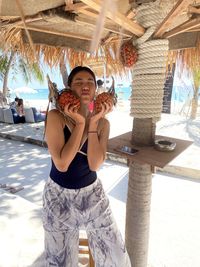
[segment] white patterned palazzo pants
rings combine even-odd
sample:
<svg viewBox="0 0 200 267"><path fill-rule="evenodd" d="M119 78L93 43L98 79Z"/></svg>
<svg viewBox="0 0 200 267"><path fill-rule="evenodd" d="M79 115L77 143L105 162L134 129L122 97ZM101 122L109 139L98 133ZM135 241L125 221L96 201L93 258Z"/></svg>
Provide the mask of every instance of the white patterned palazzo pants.
<svg viewBox="0 0 200 267"><path fill-rule="evenodd" d="M45 257L46 267L50 267L54 266L59 267L78 267L79 232L79 229L86 229L89 245L96 267L131 267L130 261L120 232L117 227L111 211L110 209L108 197L106 196L99 179L89 186L79 189L67 189L60 186L54 182L49 178L45 186L43 196L43 224L45 232Z"/></svg>

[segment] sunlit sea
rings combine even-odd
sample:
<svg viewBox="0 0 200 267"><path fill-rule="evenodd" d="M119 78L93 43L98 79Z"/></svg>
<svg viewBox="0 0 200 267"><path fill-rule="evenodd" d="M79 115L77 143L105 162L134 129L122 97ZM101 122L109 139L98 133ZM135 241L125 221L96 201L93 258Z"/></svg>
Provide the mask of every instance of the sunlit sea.
<svg viewBox="0 0 200 267"><path fill-rule="evenodd" d="M49 90L46 88L42 88L44 89L34 89L35 92L33 93L17 93L17 94L12 92L10 95L11 102L17 96L21 98L26 101L27 99L28 101L35 100L48 100L48 98ZM119 99L123 100L127 100L130 98L131 92L131 87L122 87L120 88L116 88L116 92L118 96Z"/></svg>
<svg viewBox="0 0 200 267"><path fill-rule="evenodd" d="M17 96L25 100L25 101L38 100L43 100L48 101L48 96L49 90L46 88L42 88L44 89L34 89L35 92L33 93L17 93L17 94L12 92L10 95L10 101L13 101L16 96ZM172 101L174 100L179 102L183 102L190 97L191 97L192 93L192 89L190 87L190 91L188 88L176 87L174 87L172 91ZM131 88L130 86L128 87L116 87L115 90L118 96L118 100L124 100L126 101L130 99L131 93Z"/></svg>

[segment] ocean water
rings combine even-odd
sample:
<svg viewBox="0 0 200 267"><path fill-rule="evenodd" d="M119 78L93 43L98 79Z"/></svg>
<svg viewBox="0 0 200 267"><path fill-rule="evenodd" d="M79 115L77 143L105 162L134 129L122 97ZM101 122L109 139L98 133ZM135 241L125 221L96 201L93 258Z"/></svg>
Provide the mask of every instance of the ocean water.
<svg viewBox="0 0 200 267"><path fill-rule="evenodd" d="M48 96L49 92L48 88L45 88L41 89L35 89L35 93L16 93L18 94L12 93L10 95L10 101L13 101L16 96L17 96L25 100L25 101L38 100L48 100ZM184 102L185 101L192 96L192 88L187 88L179 87L175 86L177 87L173 87L172 94L172 101ZM115 90L118 96L118 100L124 100L126 101L130 99L131 93L132 88L130 86L128 87L116 87Z"/></svg>
<svg viewBox="0 0 200 267"><path fill-rule="evenodd" d="M191 99L192 98L193 90L192 86L190 87L174 86L172 92L172 100L179 102L184 102L188 99Z"/></svg>
<svg viewBox="0 0 200 267"><path fill-rule="evenodd" d="M46 88L42 89L33 89L36 91L33 93L23 93L25 92L21 93L12 93L11 92L10 97L12 101L16 96L23 99L24 100L48 100L48 98L49 90Z"/></svg>
<svg viewBox="0 0 200 267"><path fill-rule="evenodd" d="M17 93L17 94L12 92L10 95L10 102L11 100L12 102L17 95L20 99L21 98L26 101L37 100L48 100L48 98L49 90L46 88L42 88L44 89L34 89L35 91L35 93ZM124 100L128 100L130 98L131 92L131 87L118 87L120 88L116 88L116 92L118 96L118 99Z"/></svg>

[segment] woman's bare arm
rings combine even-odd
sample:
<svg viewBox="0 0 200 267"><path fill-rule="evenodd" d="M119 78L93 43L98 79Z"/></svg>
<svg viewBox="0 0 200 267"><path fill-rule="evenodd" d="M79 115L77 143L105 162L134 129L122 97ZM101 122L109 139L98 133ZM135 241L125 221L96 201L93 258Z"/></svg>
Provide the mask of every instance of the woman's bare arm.
<svg viewBox="0 0 200 267"><path fill-rule="evenodd" d="M102 119L101 121L102 125L99 125L100 130L99 133L94 133L93 131L97 131L97 127L96 130L94 127L91 133L90 132L89 130L88 134L88 151L87 149L88 160L89 166L91 170L96 171L101 165L104 161L106 156L107 144L108 139L109 135L110 127L109 121L105 119Z"/></svg>
<svg viewBox="0 0 200 267"><path fill-rule="evenodd" d="M49 151L56 167L59 171L66 171L74 158L80 146L81 141L85 125L85 123L77 123L73 129L70 137L66 144L65 142L63 128L64 130L65 122L63 115L57 110L53 110L48 113L46 131L46 138L48 146Z"/></svg>

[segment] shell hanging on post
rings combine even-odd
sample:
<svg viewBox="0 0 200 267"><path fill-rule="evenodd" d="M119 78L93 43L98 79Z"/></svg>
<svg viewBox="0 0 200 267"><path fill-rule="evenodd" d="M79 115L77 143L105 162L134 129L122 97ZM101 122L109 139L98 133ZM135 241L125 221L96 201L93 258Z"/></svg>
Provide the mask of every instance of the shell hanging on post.
<svg viewBox="0 0 200 267"><path fill-rule="evenodd" d="M115 91L115 81L113 76L111 76L112 80L112 84L108 91L108 92L113 98L113 104L116 105L117 101L117 95Z"/></svg>
<svg viewBox="0 0 200 267"><path fill-rule="evenodd" d="M50 79L48 74L47 73L47 78L48 84L49 94L48 96L49 102L56 102L57 99L59 94L56 83L53 83Z"/></svg>
<svg viewBox="0 0 200 267"><path fill-rule="evenodd" d="M116 105L117 101L117 94L115 92L114 78L112 75L112 84L108 91L106 92L104 92L98 95L97 96L94 102L94 109L96 113L100 112L102 108L102 104L104 103L111 104L112 106Z"/></svg>

